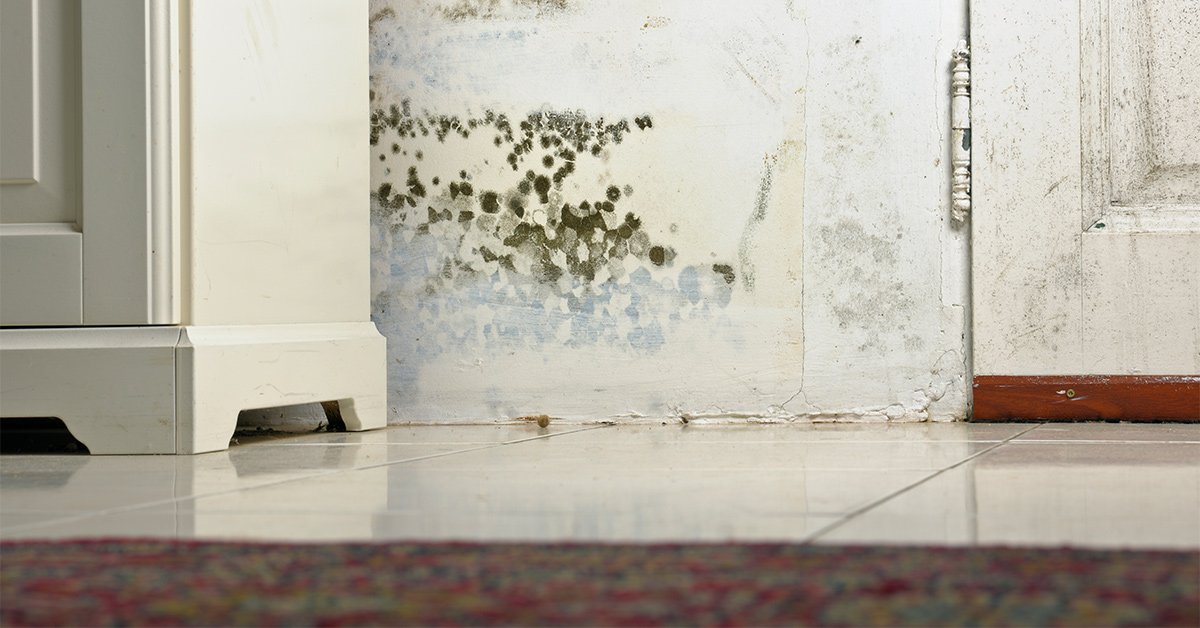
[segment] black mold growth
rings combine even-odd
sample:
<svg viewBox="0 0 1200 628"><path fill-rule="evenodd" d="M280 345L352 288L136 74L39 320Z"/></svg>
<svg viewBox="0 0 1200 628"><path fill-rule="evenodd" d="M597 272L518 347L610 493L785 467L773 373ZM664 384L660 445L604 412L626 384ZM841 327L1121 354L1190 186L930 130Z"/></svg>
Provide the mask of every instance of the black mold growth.
<svg viewBox="0 0 1200 628"><path fill-rule="evenodd" d="M618 222L612 217L634 192L630 185L607 184L578 199L564 198L564 183L576 173L576 163L582 158L608 157L606 150L625 141L632 133L649 131L654 126L650 115L637 116L633 121L590 118L580 111L534 111L515 123L505 114L487 110L481 116L462 117L413 112L408 100L371 112L370 141L375 146L386 131L393 130L400 141L392 150L400 149L405 139L434 134L442 144L456 137L468 139L472 128L493 136L490 144L503 155L514 176L507 189L475 190L465 169L458 172L458 178L428 200L440 207L429 206L420 216L411 212L429 193L415 164L408 167L404 189L398 191L392 183L382 183L372 194L383 213L395 224L425 219L412 226L418 235L430 235L430 224L452 222L465 234L472 229L487 229L503 243L503 251L480 246L477 254L486 262L496 262L510 271L515 271L514 256L530 257L530 273L540 281L555 282L565 273L591 282L610 261L631 255L654 266L670 266L677 254L671 246L653 242L636 213L622 210L625 217ZM439 271L440 278L452 279L455 273L476 273L469 261L456 260ZM734 275L731 265L715 264L711 269L731 285ZM535 168L544 168L542 175L526 165L527 158ZM534 210L539 210L544 218L533 221ZM504 212L512 216L498 221L495 216ZM424 159L421 151L412 151L417 160ZM431 184L437 187L441 178L432 177Z"/></svg>

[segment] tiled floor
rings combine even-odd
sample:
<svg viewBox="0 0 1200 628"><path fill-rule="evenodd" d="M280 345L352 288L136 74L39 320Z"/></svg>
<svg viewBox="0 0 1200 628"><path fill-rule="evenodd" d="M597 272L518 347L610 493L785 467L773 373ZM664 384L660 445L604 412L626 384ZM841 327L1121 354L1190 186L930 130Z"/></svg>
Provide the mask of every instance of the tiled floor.
<svg viewBox="0 0 1200 628"><path fill-rule="evenodd" d="M525 426L398 427L362 434L313 434L241 444L226 452L187 457L0 456L0 539L131 536L284 540L363 540L430 539L551 541L808 541L820 543L1017 544L1200 549L1200 425L1044 424L751 425L747 426Z"/></svg>

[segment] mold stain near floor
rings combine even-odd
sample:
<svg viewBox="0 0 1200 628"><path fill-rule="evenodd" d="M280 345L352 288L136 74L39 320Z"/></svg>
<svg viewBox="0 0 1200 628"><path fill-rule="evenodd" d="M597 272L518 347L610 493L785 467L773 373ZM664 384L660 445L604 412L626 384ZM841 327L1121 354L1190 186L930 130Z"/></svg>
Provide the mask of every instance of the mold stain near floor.
<svg viewBox="0 0 1200 628"><path fill-rule="evenodd" d="M487 20L507 18L515 14L530 18L540 18L553 16L572 10L572 3L568 0L458 0L436 5L435 10L436 15L450 22L457 22L471 20Z"/></svg>
<svg viewBox="0 0 1200 628"><path fill-rule="evenodd" d="M676 265L678 243L651 236L639 208L635 185L614 179L608 164L637 149L638 136L653 132L655 121L650 113L616 120L575 111L544 109L517 115L487 109L479 114L456 115L416 110L408 100L376 105L371 116L371 145L376 164L376 186L372 191L373 241L376 263L373 317L392 342L394 385L413 386L421 363L451 352L536 348L547 344L574 347L602 344L638 353L659 351L676 322L708 315L730 303L738 276L732 263L720 260L708 265Z"/></svg>

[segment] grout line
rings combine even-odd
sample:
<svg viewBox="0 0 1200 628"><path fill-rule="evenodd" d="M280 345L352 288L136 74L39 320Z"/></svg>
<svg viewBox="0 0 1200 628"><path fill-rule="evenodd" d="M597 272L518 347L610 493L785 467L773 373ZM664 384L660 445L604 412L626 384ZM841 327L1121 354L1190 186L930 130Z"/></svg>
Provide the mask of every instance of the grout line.
<svg viewBox="0 0 1200 628"><path fill-rule="evenodd" d="M326 471L259 484L215 491L183 497L176 497L94 511L78 513L52 520L5 527L0 533L0 537L9 532L24 532L33 529L71 523L97 517L134 512L140 510L197 500L198 499L233 494L238 492L282 485L287 483L310 480L360 470L371 469L478 451L549 438L556 436L604 428L610 425L596 425L568 431L551 433L495 443L464 449L420 456L387 462Z"/></svg>
<svg viewBox="0 0 1200 628"><path fill-rule="evenodd" d="M601 424L599 425L586 426L566 431L528 437L505 441L501 444L515 444L562 435L571 434L613 427L613 424Z"/></svg>
<svg viewBox="0 0 1200 628"><path fill-rule="evenodd" d="M1200 440L1111 440L1089 439L1023 439L1012 443L1014 444L1051 445L1073 445L1077 444L1086 445L1139 445L1143 444L1152 445L1175 445L1200 444Z"/></svg>
<svg viewBox="0 0 1200 628"><path fill-rule="evenodd" d="M1045 424L1041 423L1030 427L1006 439L933 473L887 495L871 502L848 513L840 519L818 530L806 538L801 544L810 545L823 536L847 523L851 520L889 501L914 489L947 472L957 468L994 450Z"/></svg>
<svg viewBox="0 0 1200 628"><path fill-rule="evenodd" d="M372 469L425 460L449 456L454 454L471 452L534 441L547 439L557 436L605 428L609 425L597 425L573 430L506 441L479 447L451 452L445 452L387 462L378 463L349 469L338 470L338 472Z"/></svg>

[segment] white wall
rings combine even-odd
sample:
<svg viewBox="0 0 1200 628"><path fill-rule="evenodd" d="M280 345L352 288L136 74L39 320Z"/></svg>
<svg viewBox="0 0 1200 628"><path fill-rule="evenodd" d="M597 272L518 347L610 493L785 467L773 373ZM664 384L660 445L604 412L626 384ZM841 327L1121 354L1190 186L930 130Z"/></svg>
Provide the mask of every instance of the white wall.
<svg viewBox="0 0 1200 628"><path fill-rule="evenodd" d="M371 8L373 318L388 338L392 421L488 421L542 413L565 419L960 419L966 410L966 235L949 220L948 89L950 51L966 29L962 0L898 2L647 0L373 0ZM529 151L507 160L523 139L522 122L530 123ZM564 147L574 153L574 170L552 180L568 159ZM531 169L535 177L526 195L521 182Z"/></svg>

